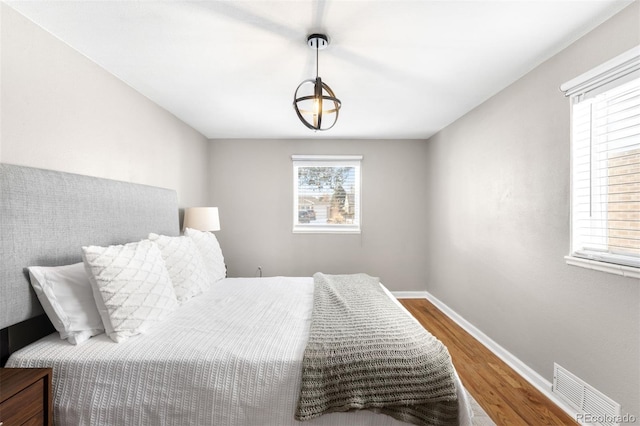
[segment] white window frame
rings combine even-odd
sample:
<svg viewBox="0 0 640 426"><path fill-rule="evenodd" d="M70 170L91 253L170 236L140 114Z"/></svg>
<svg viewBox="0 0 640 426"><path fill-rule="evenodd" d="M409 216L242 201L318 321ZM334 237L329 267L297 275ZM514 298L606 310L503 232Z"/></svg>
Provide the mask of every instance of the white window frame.
<svg viewBox="0 0 640 426"><path fill-rule="evenodd" d="M592 252L574 246L575 221L574 200L574 163L573 106L575 102L581 102L585 96L590 97L622 85L640 76L640 46L636 46L628 51L597 67L561 85L560 89L564 92L566 96L571 98L571 127L572 131L571 140L571 253L565 257L566 264L619 275L637 279L640 278L640 268L638 264L638 259L626 259L622 256Z"/></svg>
<svg viewBox="0 0 640 426"><path fill-rule="evenodd" d="M293 233L312 233L361 234L362 179L361 164L363 157L360 155L292 155L293 171ZM298 172L301 167L355 167L355 173L354 180L355 191L353 223L347 224L323 224L299 223L299 191Z"/></svg>

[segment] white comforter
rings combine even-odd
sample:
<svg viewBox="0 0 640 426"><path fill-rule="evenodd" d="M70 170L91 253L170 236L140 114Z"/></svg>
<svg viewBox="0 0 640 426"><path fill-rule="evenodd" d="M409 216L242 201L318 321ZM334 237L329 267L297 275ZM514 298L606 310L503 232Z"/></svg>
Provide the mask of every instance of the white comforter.
<svg viewBox="0 0 640 426"><path fill-rule="evenodd" d="M274 277L270 278L236 278L220 280L207 292L186 302L166 320L143 335L133 337L122 343L114 343L104 333L79 346L70 345L55 333L13 354L6 367L53 367L54 419L56 425L252 425L261 426L312 425L343 426L364 425L394 426L405 424L387 416L366 411L327 414L304 424L293 419L300 386L302 359L309 331L313 294L313 278ZM470 412L461 384L458 379L461 425L471 425Z"/></svg>

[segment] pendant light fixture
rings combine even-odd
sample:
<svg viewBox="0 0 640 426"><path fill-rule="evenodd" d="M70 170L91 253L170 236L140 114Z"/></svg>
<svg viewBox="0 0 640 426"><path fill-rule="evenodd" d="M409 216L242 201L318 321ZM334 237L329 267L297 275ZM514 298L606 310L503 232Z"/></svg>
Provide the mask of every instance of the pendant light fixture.
<svg viewBox="0 0 640 426"><path fill-rule="evenodd" d="M308 46L316 51L316 78L304 80L297 88L294 95L294 101L293 105L298 117L307 128L314 130L327 130L332 128L337 121L339 112L341 106L341 102L335 95L332 89L325 83L321 79L318 74L318 51L326 48L329 43L327 36L323 34L312 34L307 37L307 42Z"/></svg>

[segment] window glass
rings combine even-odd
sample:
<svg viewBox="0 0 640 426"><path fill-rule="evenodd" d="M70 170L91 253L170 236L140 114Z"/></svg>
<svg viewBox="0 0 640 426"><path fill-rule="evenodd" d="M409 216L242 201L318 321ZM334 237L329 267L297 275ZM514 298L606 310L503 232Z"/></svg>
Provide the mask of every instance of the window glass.
<svg viewBox="0 0 640 426"><path fill-rule="evenodd" d="M572 123L572 255L623 265L640 267L640 77L630 81L611 87L594 96L577 96L573 98Z"/></svg>
<svg viewBox="0 0 640 426"><path fill-rule="evenodd" d="M361 167L361 156L293 156L294 198L293 232L359 233L361 208L360 203Z"/></svg>

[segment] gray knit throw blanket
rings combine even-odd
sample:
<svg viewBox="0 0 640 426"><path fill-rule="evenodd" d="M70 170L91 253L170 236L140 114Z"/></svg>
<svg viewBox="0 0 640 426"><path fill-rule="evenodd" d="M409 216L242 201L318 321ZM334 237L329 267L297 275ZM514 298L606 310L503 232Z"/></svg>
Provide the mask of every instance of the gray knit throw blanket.
<svg viewBox="0 0 640 426"><path fill-rule="evenodd" d="M296 420L308 420L326 413L365 409L389 415L399 420L418 425L458 425L458 406L453 368L449 354L444 345L410 317L385 294L377 279L364 274L344 275L328 275L316 273L314 277L315 286L310 335L304 354L301 390L295 416Z"/></svg>

